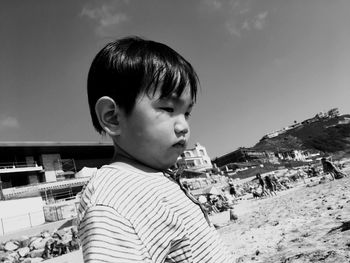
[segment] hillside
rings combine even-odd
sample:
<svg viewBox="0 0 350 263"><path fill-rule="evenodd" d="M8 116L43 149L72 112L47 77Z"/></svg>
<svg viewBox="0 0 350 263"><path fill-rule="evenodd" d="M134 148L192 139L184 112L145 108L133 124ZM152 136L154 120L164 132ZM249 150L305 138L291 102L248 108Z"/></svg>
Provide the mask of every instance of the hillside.
<svg viewBox="0 0 350 263"><path fill-rule="evenodd" d="M343 115L324 118L313 118L305 121L300 124L290 126L291 128L276 136L271 138L265 136L252 148L256 150L263 150L280 151L296 149L302 149L315 150L327 153L338 154L350 154L350 115Z"/></svg>

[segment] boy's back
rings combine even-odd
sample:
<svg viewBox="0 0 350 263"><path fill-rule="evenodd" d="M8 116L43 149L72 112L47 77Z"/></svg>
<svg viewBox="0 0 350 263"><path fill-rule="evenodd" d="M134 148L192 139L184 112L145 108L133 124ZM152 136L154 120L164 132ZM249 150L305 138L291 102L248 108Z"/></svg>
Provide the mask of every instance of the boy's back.
<svg viewBox="0 0 350 263"><path fill-rule="evenodd" d="M84 260L88 262L135 262L228 262L228 257L224 251L225 248L212 226L209 226L199 206L191 201L174 181L160 172L156 173L145 172L127 164L119 163L108 165L101 168L88 184L82 196L79 212L81 238L84 250Z"/></svg>

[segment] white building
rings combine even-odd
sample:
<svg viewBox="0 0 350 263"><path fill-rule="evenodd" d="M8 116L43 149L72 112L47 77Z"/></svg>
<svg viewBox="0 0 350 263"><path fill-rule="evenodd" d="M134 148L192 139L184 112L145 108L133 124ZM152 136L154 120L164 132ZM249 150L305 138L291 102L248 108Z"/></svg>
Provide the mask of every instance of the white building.
<svg viewBox="0 0 350 263"><path fill-rule="evenodd" d="M181 168L190 170L195 171L201 172L209 170L213 168L210 158L207 153L206 148L198 143L196 143L194 148L185 150L183 154L178 158L176 165L177 168Z"/></svg>

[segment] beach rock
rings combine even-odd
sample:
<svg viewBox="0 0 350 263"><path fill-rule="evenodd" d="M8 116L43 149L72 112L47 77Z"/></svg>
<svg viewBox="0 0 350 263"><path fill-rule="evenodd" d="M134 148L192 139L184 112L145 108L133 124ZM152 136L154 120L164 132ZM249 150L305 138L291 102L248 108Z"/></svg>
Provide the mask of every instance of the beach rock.
<svg viewBox="0 0 350 263"><path fill-rule="evenodd" d="M12 261L10 262L15 262L19 260L20 257L17 252L13 252L8 255L8 260Z"/></svg>
<svg viewBox="0 0 350 263"><path fill-rule="evenodd" d="M20 257L25 257L30 251L29 247L22 247L24 248L19 248L18 251L17 251Z"/></svg>
<svg viewBox="0 0 350 263"><path fill-rule="evenodd" d="M36 249L38 250L34 250L29 253L29 256L32 258L40 257L41 258L43 254L44 250L45 249Z"/></svg>
<svg viewBox="0 0 350 263"><path fill-rule="evenodd" d="M19 246L18 242L14 241L10 241L6 242L6 243L4 247L5 251L14 251L18 249L19 247Z"/></svg>
<svg viewBox="0 0 350 263"><path fill-rule="evenodd" d="M51 236L48 237L44 239L41 239L41 240L35 243L33 247L35 248L33 249L41 249L45 248L46 243L53 238L49 237Z"/></svg>

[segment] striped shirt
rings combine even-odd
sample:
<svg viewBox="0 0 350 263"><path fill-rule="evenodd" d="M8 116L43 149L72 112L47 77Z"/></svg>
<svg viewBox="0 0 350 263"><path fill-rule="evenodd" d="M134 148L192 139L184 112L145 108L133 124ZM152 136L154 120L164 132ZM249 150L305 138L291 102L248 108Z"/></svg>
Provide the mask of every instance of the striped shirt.
<svg viewBox="0 0 350 263"><path fill-rule="evenodd" d="M189 199L177 184L162 173L148 173L138 170L118 165L107 165L98 170L86 186L82 194L78 211L79 227L79 233L82 244L84 262L146 262L153 263L164 262L225 263L233 261L227 253L227 249L220 239L214 227L208 224L199 206Z"/></svg>

